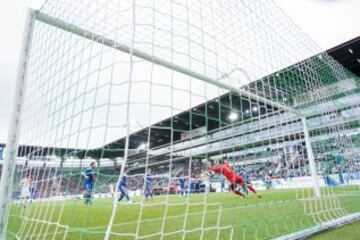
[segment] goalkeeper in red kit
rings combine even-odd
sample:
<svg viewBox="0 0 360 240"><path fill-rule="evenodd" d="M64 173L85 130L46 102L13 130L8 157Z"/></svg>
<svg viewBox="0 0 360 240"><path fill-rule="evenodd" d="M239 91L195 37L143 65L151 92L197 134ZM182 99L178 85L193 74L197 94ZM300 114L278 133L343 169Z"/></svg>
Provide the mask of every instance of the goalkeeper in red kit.
<svg viewBox="0 0 360 240"><path fill-rule="evenodd" d="M255 189L250 185L246 184L246 183L242 177L236 174L235 173L230 165L227 161L222 161L220 160L218 165L214 166L210 166L209 169L215 173L224 175L229 182L229 188L236 194L243 197L245 196L241 191L236 189L237 184L238 185L245 185L249 190L255 194L256 194L260 199L261 195L257 193Z"/></svg>

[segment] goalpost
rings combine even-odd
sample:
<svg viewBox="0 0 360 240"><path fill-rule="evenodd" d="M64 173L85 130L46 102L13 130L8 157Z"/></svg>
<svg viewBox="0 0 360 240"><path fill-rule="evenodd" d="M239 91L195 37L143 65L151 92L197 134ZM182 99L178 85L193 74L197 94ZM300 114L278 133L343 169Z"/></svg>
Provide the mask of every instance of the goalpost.
<svg viewBox="0 0 360 240"><path fill-rule="evenodd" d="M23 40L23 47L20 58L19 62L17 79L16 86L16 91L14 101L14 106L12 113L7 142L4 163L2 167L0 187L1 196L0 199L0 210L1 214L0 219L0 239L6 239L6 229L9 211L9 205L11 201L11 187L15 169L18 144L18 136L20 125L20 120L22 104L23 98L22 97L24 89L26 66L32 32L33 17L32 13L29 9L27 13Z"/></svg>
<svg viewBox="0 0 360 240"><path fill-rule="evenodd" d="M74 2L69 0L55 1L49 0L40 10L29 13L19 70L15 104L1 177L0 218L0 237L38 239L171 239L259 239L281 237L300 238L321 230L359 219L359 147L357 142L359 113L358 98L359 80L326 54L293 23L273 1L174 1L107 0ZM250 196L244 200L230 194L219 193L207 194L202 191L203 172L208 171L208 161L228 159L235 169L250 176L254 187L264 191L264 198L256 200ZM84 171L94 160L99 164L95 174L97 181L90 193L98 209L80 204L83 191ZM118 186L123 179L125 168L130 170L127 187L134 200L130 206L119 203L116 196L112 201L100 199L107 194L107 184L115 185L115 195L119 194ZM28 175L32 176L32 186L38 194L27 207L17 209L19 181ZM149 168L152 176L152 191L160 195L150 202L144 195ZM210 188L222 193L221 177L212 175ZM179 191L180 179L185 182L185 189Z"/></svg>

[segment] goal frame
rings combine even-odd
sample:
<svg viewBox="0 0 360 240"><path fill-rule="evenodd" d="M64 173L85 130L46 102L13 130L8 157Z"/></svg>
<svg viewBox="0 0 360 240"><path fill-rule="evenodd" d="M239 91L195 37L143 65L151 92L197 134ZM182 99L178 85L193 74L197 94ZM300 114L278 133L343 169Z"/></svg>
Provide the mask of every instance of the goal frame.
<svg viewBox="0 0 360 240"><path fill-rule="evenodd" d="M234 93L279 109L285 111L295 113L301 120L304 133L304 139L308 155L311 177L312 175L314 192L315 197L321 197L321 193L316 170L316 164L310 140L309 132L306 121L306 117L291 107L282 104L257 95L243 89L234 87L225 83L183 67L138 50L101 35L79 27L48 15L36 10L28 9L26 15L23 39L18 68L15 91L14 102L10 122L1 178L0 187L1 196L0 197L0 240L6 240L8 218L12 191L11 187L12 185L16 163L16 158L18 147L18 137L21 126L20 121L23 104L23 94L25 87L25 83L29 53L31 46L33 27L36 20L44 23L106 46L159 65L164 67L222 88ZM321 231L334 227L341 226L345 224L360 220L360 213L357 213L329 221L308 229L287 235L278 239L286 239L289 237L300 239ZM240 67L235 70L244 71ZM121 169L123 173L124 163ZM126 156L124 161L127 161Z"/></svg>

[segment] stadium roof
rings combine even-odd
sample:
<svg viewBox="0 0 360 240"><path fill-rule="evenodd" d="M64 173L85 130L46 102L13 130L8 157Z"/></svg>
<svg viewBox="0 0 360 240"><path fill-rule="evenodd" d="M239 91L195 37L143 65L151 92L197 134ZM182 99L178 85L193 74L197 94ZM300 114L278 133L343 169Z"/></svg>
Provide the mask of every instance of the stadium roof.
<svg viewBox="0 0 360 240"><path fill-rule="evenodd" d="M360 77L360 36L358 37L353 39L333 48L327 51L327 53L340 63L342 65L349 70L355 74Z"/></svg>

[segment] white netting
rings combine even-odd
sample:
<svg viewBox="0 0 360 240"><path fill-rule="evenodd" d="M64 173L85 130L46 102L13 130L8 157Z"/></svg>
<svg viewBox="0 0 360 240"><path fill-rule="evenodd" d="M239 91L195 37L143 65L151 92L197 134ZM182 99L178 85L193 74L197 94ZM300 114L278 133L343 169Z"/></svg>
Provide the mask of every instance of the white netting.
<svg viewBox="0 0 360 240"><path fill-rule="evenodd" d="M273 1L231 0L226 1L208 0L189 1L161 0L102 0L60 1L48 0L40 11L34 13L30 45L27 60L19 142L20 146L16 173L13 186L15 190L8 228L9 236L23 239L267 239L304 229L329 220L359 212L359 116L359 80L325 53L291 21ZM251 196L243 201L236 194L224 193L230 185L219 175L209 173L209 162L227 158L241 177L251 180L253 186L263 194L262 200ZM132 204L117 200L126 167L129 171L126 186ZM90 189L85 180L90 175L97 179ZM32 182L28 193L23 192L26 180ZM95 161L98 166L91 170L88 166ZM218 193L207 193L214 189Z"/></svg>

